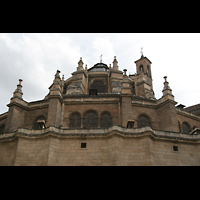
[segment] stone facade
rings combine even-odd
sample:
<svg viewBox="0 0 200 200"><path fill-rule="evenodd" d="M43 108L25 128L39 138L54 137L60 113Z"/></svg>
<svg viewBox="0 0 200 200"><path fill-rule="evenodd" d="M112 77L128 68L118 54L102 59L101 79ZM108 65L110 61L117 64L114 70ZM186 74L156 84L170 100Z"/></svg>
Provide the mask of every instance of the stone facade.
<svg viewBox="0 0 200 200"><path fill-rule="evenodd" d="M159 99L155 99L153 88L151 66L151 61L142 55L140 59L135 61L137 74L127 76L126 69L119 71L117 58L114 56L113 66L108 66L102 62L95 64L91 69L84 68L82 57L80 60L76 71L71 74L73 76L64 81L64 76L60 79L60 72L58 69L52 84L49 88L49 92L43 100L32 102L26 102L22 97L22 80L20 79L16 89L8 105L9 111L0 115L0 165L82 165L196 165L200 165L200 157L199 153L200 143L200 126L199 105L193 106L186 108L182 105L176 106L177 102L175 101L166 76L164 80L163 96Z"/></svg>

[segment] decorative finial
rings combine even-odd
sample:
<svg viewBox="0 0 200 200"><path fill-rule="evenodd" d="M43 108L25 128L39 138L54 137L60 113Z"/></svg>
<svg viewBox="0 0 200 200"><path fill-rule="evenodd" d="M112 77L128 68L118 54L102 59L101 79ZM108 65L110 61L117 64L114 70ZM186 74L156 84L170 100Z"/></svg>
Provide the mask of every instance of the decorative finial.
<svg viewBox="0 0 200 200"><path fill-rule="evenodd" d="M169 82L167 82L167 76L162 77L165 79L163 91L162 91L163 93L163 97L167 95L168 95L172 96L170 97L172 101L173 99L174 101L174 96L172 95L172 91L169 85Z"/></svg>
<svg viewBox="0 0 200 200"><path fill-rule="evenodd" d="M141 56L141 58L145 57L143 55L143 47L141 47L141 52L140 50Z"/></svg>
<svg viewBox="0 0 200 200"><path fill-rule="evenodd" d="M83 64L82 57L80 57L80 59L78 63L79 64Z"/></svg>
<svg viewBox="0 0 200 200"><path fill-rule="evenodd" d="M124 75L126 76L127 69L122 70L124 71Z"/></svg>
<svg viewBox="0 0 200 200"><path fill-rule="evenodd" d="M62 80L64 80L64 75L62 75Z"/></svg>
<svg viewBox="0 0 200 200"><path fill-rule="evenodd" d="M21 82L24 80L20 79L19 80L19 84L18 84L16 89L13 94L13 98L16 97L18 97L22 99L22 95L23 95L21 88L22 88Z"/></svg>
<svg viewBox="0 0 200 200"><path fill-rule="evenodd" d="M83 70L83 64L84 64L82 60L82 57L80 57L80 59L78 63L77 71L82 70Z"/></svg>
<svg viewBox="0 0 200 200"><path fill-rule="evenodd" d="M21 82L24 80L20 79L19 79L19 85L21 85Z"/></svg>
<svg viewBox="0 0 200 200"><path fill-rule="evenodd" d="M55 75L55 79L54 80L57 78L61 79L60 78L60 74L59 76L60 71L58 70L57 70Z"/></svg>
<svg viewBox="0 0 200 200"><path fill-rule="evenodd" d="M85 66L85 70L87 70L87 63Z"/></svg>
<svg viewBox="0 0 200 200"><path fill-rule="evenodd" d="M117 56L114 56L113 67L114 70L118 70L118 69L117 62L118 64L116 57Z"/></svg>

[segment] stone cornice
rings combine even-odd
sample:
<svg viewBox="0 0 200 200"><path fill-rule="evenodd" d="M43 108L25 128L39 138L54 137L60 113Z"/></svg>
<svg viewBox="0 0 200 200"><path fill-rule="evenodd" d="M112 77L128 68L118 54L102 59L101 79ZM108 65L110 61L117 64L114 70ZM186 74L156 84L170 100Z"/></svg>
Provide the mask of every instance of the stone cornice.
<svg viewBox="0 0 200 200"><path fill-rule="evenodd" d="M194 119L200 121L200 117L191 113L189 113L183 110L181 110L177 108L176 107L177 114L178 114Z"/></svg>
<svg viewBox="0 0 200 200"><path fill-rule="evenodd" d="M158 100L157 103L157 108L158 108L166 104L167 103L171 103L175 105L177 104L177 102L170 99L168 99L164 101L162 101L162 98Z"/></svg>
<svg viewBox="0 0 200 200"><path fill-rule="evenodd" d="M87 74L86 72L83 68L83 70L73 72L72 75L80 74L84 74L86 78Z"/></svg>
<svg viewBox="0 0 200 200"><path fill-rule="evenodd" d="M79 94L75 95L67 94L63 95L64 100L66 98L80 98L78 99L85 98L95 98L93 99L97 98L106 97L104 98L116 97L120 97L121 94L111 93L104 93L96 95L83 94Z"/></svg>
<svg viewBox="0 0 200 200"><path fill-rule="evenodd" d="M48 95L49 100L50 99L54 98L58 98L62 104L63 102L63 97L60 95L54 94L56 95Z"/></svg>
<svg viewBox="0 0 200 200"><path fill-rule="evenodd" d="M28 106L25 106L17 102L13 102L9 104L6 106L10 107L14 105L15 106L19 107L23 109L28 110Z"/></svg>
<svg viewBox="0 0 200 200"><path fill-rule="evenodd" d="M49 103L49 99L43 99L45 100L41 100L27 103L26 101L27 106L26 104L26 106L17 102L13 102L7 105L9 107L13 106L14 105L26 110L31 110L35 109L44 108L48 107Z"/></svg>
<svg viewBox="0 0 200 200"><path fill-rule="evenodd" d="M111 137L114 135L116 135L120 137L130 137L134 138L141 137L145 137L147 136L154 140L165 140L177 142L192 143L200 143L200 134L195 135L185 134L174 132L162 131L154 130L150 127L136 128L133 129L129 128L123 128L118 126L114 126L107 129L61 129L54 127L49 127L45 129L41 130L32 130L20 128L16 132L3 134L4 135L0 135L0 142L9 141L14 140L19 137L22 137L30 139L41 138L51 136L51 137L66 138L90 138L107 137Z"/></svg>
<svg viewBox="0 0 200 200"><path fill-rule="evenodd" d="M6 118L7 118L8 112L4 112L6 113L0 114L0 120L2 120Z"/></svg>

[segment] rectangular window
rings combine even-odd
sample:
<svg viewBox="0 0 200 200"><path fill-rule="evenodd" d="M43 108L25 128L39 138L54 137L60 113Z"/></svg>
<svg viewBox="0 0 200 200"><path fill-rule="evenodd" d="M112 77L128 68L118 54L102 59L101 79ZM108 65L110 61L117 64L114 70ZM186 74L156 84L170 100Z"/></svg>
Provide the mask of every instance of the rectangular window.
<svg viewBox="0 0 200 200"><path fill-rule="evenodd" d="M178 151L178 146L173 146L173 151Z"/></svg>
<svg viewBox="0 0 200 200"><path fill-rule="evenodd" d="M89 95L97 95L97 89L90 89L89 91Z"/></svg>
<svg viewBox="0 0 200 200"><path fill-rule="evenodd" d="M86 143L81 143L81 148L86 148Z"/></svg>
<svg viewBox="0 0 200 200"><path fill-rule="evenodd" d="M128 121L127 124L127 128L134 128L134 121Z"/></svg>

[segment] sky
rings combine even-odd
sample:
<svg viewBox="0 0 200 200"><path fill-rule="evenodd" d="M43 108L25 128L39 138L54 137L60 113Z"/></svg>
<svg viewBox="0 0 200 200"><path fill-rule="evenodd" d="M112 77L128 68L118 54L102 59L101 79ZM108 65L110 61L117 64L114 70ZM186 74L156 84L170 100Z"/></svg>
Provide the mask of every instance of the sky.
<svg viewBox="0 0 200 200"><path fill-rule="evenodd" d="M0 82L0 114L9 111L6 105L10 103L10 99L17 86L19 78L23 80L22 85L23 99L28 102L42 100L49 92L49 87L53 82L55 74L57 70L61 71L60 76L64 75L66 81L76 69L81 56L84 63L89 68L95 64L100 62L100 56L102 53L102 62L108 65L112 63L115 55L118 62L119 70L127 69L127 76L130 73L136 73L136 66L134 62L141 57L141 47L143 47L143 54L152 62L151 67L153 82L153 88L157 99L162 98L162 93L164 80L163 77L166 76L177 104L182 104L186 106L191 106L200 103L200 84L198 83L200 72L200 64L199 60L200 50L200 33L0 33L0 69L1 73Z"/></svg>

